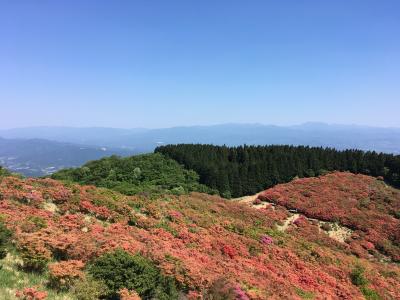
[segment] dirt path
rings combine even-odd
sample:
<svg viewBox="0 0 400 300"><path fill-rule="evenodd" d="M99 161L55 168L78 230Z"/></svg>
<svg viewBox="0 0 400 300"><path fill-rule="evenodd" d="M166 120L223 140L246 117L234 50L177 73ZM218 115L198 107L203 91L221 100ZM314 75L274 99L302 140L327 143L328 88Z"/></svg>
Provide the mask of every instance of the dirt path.
<svg viewBox="0 0 400 300"><path fill-rule="evenodd" d="M320 232L324 230L320 228L322 227L321 226L326 223L330 224L331 228L331 229L327 231L323 231L328 234L328 236L342 243L352 235L353 231L350 229L346 227L340 225L336 223L319 221Z"/></svg>
<svg viewBox="0 0 400 300"><path fill-rule="evenodd" d="M273 209L275 209L274 204L269 202L266 202L264 201L259 204L253 204L254 200L256 200L258 196L261 192L254 195L240 197L231 199L231 200L236 201L237 201L248 204L252 207L258 209L265 208L269 205L271 204Z"/></svg>
<svg viewBox="0 0 400 300"><path fill-rule="evenodd" d="M247 196L245 196L237 198L233 198L230 200L234 201L237 201L245 203L252 203L256 198L257 200L257 198L260 193L256 193L258 194Z"/></svg>
<svg viewBox="0 0 400 300"><path fill-rule="evenodd" d="M276 225L278 230L284 232L286 231L289 226L290 225L292 224L294 220L296 220L299 216L300 218L300 214L297 214L297 213L290 216L285 220L283 225Z"/></svg>

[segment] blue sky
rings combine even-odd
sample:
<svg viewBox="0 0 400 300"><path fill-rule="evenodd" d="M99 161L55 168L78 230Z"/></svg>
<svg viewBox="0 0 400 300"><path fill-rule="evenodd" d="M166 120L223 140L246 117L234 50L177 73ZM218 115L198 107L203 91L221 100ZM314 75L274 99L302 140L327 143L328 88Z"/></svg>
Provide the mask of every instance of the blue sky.
<svg viewBox="0 0 400 300"><path fill-rule="evenodd" d="M86 0L52 1L26 1L0 0L0 128L46 125L79 126L145 127L149 128L234 122L288 125L311 121L400 127L400 1L339 0L329 1L312 0L252 1L190 1L90 1Z"/></svg>

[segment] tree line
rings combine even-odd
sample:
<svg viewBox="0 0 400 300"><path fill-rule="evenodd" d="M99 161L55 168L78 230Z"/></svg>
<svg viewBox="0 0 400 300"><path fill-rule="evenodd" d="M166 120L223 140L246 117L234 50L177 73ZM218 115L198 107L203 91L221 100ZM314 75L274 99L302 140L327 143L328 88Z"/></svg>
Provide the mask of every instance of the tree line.
<svg viewBox="0 0 400 300"><path fill-rule="evenodd" d="M197 172L200 177L200 182L213 189L217 189L225 198L238 197L253 194L277 184L291 181L294 177L311 177L320 175L330 171L347 171L374 176L381 176L389 183L395 186L400 186L400 156L370 151L366 152L354 149L341 151L331 148L300 146L275 145L269 146L242 146L234 147L199 144L180 144L157 147L155 151L175 160L186 168Z"/></svg>

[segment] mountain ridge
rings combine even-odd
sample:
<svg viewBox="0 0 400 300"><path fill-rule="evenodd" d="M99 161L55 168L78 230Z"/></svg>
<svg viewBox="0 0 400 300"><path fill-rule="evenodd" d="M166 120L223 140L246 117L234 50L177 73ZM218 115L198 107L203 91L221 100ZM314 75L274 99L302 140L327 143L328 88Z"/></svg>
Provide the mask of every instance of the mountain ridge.
<svg viewBox="0 0 400 300"><path fill-rule="evenodd" d="M82 143L90 145L133 149L138 152L151 152L156 147L161 144L192 143L210 143L218 145L224 144L233 146L244 144L252 145L279 144L304 145L330 147L341 149L355 148L363 150L372 150L389 153L400 153L400 128L390 127L376 127L353 125L344 125L311 122L303 124L288 126L265 125L257 123L250 124L230 123L205 126L182 126L166 128L146 129L147 128L126 129L99 127L76 128L72 127L32 127L0 130L0 136L7 138L29 138L36 137L65 142Z"/></svg>

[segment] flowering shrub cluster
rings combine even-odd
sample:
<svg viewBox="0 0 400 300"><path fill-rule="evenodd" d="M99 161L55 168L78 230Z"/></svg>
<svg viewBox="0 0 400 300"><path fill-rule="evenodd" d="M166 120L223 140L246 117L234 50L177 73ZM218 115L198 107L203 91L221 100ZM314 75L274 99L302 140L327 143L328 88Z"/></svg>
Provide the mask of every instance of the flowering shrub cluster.
<svg viewBox="0 0 400 300"><path fill-rule="evenodd" d="M224 200L218 197L199 193L150 199L145 196L126 196L109 190L95 188L91 186L65 185L55 180L44 179L22 179L6 177L0 179L0 215L5 226L12 231L14 240L25 267L33 269L48 269L53 284L62 289L71 286L75 280L81 292L99 290L98 286L86 280L88 273L83 266L119 249L132 255L139 255L154 264L164 277L173 278L188 295L188 299L209 299L205 296L212 290L217 296L223 289L214 284L223 274L236 299L300 299L299 293L312 294L317 299L362 299L361 289L352 283L350 275L354 265L359 262L367 269L374 272L365 272L371 288L385 299L400 299L400 267L394 263L384 264L376 260L362 258L368 253L385 251L394 258L396 246L398 220L392 216L391 210L400 211L398 192L391 188L383 188L385 183L365 176L338 173L315 179L303 179L268 190L260 196L260 200L267 199L278 204L274 209L270 206L257 210L237 202ZM295 208L309 216L338 222L355 229L351 243L343 244L331 239L311 221L304 218L283 233L277 230L276 225L288 217L288 212L282 207ZM128 297L134 297L132 290L141 293L139 288L116 285L115 292L128 288L122 293ZM23 227L28 215L33 217L34 228ZM43 196L32 201L32 191ZM350 254L356 250L360 252L361 260ZM48 210L49 203L57 206L57 210ZM98 275L94 280L101 282L102 276Z"/></svg>
<svg viewBox="0 0 400 300"><path fill-rule="evenodd" d="M15 295L18 299L25 300L43 300L47 298L47 292L43 291L39 291L34 287L33 287L24 288L24 289L20 291L17 291Z"/></svg>
<svg viewBox="0 0 400 300"><path fill-rule="evenodd" d="M55 263L49 265L49 271L50 285L55 288L59 290L66 290L73 286L76 280L80 280L85 276L82 270L84 266L84 262L77 260L70 260L66 261Z"/></svg>
<svg viewBox="0 0 400 300"><path fill-rule="evenodd" d="M229 245L224 245L222 248L222 250L223 254L227 256L232 259L237 255L237 252L235 248Z"/></svg>
<svg viewBox="0 0 400 300"><path fill-rule="evenodd" d="M267 235L263 235L261 238L261 240L260 240L262 244L264 244L269 245L273 243L273 241L272 237L271 237Z"/></svg>
<svg viewBox="0 0 400 300"><path fill-rule="evenodd" d="M134 291L129 291L129 290L125 288L119 291L120 300L141 300L140 296Z"/></svg>

